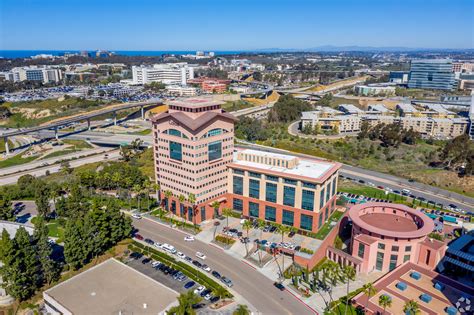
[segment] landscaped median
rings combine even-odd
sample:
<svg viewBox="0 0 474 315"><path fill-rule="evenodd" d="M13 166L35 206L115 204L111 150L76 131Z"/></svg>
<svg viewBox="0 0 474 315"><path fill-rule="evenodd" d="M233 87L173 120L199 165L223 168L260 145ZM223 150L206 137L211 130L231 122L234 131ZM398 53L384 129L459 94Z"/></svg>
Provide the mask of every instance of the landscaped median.
<svg viewBox="0 0 474 315"><path fill-rule="evenodd" d="M130 250L141 253L155 260L161 261L167 265L180 271L189 278L211 290L214 292L225 292L223 298L232 298L233 296L227 289L200 271L181 261L179 261L173 257L150 246L133 240L132 244L129 244L128 247Z"/></svg>

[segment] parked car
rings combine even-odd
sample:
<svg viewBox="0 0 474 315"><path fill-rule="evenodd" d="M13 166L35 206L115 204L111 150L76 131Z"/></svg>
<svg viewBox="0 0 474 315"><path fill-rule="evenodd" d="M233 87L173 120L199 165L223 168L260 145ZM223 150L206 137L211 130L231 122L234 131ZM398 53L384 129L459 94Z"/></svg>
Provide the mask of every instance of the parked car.
<svg viewBox="0 0 474 315"><path fill-rule="evenodd" d="M143 254L136 252L132 252L129 256L130 258L134 258L136 260L141 259L139 258L143 257Z"/></svg>
<svg viewBox="0 0 474 315"><path fill-rule="evenodd" d="M233 285L232 281L229 279L225 277L221 277L223 278L219 279L229 287L232 287Z"/></svg>
<svg viewBox="0 0 474 315"><path fill-rule="evenodd" d="M289 236L290 238L294 236L296 234L294 233L296 232L292 231L288 234L288 238Z"/></svg>
<svg viewBox="0 0 474 315"><path fill-rule="evenodd" d="M195 282L194 281L191 281L187 282L184 286L185 289L189 289L195 285Z"/></svg>
<svg viewBox="0 0 474 315"><path fill-rule="evenodd" d="M187 256L183 259L188 262L192 262L193 261L191 257Z"/></svg>
<svg viewBox="0 0 474 315"><path fill-rule="evenodd" d="M203 286L200 286L198 287L194 290L194 294L200 295L199 294L201 293L205 290L207 289Z"/></svg>
<svg viewBox="0 0 474 315"><path fill-rule="evenodd" d="M184 237L184 241L190 241L188 242L193 241L195 240L194 236L188 235Z"/></svg>
<svg viewBox="0 0 474 315"><path fill-rule="evenodd" d="M215 277L219 279L221 278L221 276L218 272L214 270L211 274Z"/></svg>
<svg viewBox="0 0 474 315"><path fill-rule="evenodd" d="M176 254L179 258L183 259L187 256L181 252L177 252Z"/></svg>
<svg viewBox="0 0 474 315"><path fill-rule="evenodd" d="M198 251L197 253L196 251L196 255L195 253L196 257L197 257L204 260L206 259L206 255L205 255L202 253Z"/></svg>
<svg viewBox="0 0 474 315"><path fill-rule="evenodd" d="M207 272L211 272L211 269L208 265L204 264L200 267L205 271Z"/></svg>
<svg viewBox="0 0 474 315"><path fill-rule="evenodd" d="M203 297L211 293L212 291L209 289L207 289L203 291L200 293L201 298L202 297Z"/></svg>
<svg viewBox="0 0 474 315"><path fill-rule="evenodd" d="M151 260L150 258L146 258L142 260L142 264L147 264L152 261Z"/></svg>
<svg viewBox="0 0 474 315"><path fill-rule="evenodd" d="M134 238L138 240L142 240L145 238L143 236L139 234L135 234Z"/></svg>
<svg viewBox="0 0 474 315"><path fill-rule="evenodd" d="M203 303L196 303L198 304L193 304L192 307L192 309L199 309L205 306L205 304Z"/></svg>
<svg viewBox="0 0 474 315"><path fill-rule="evenodd" d="M211 298L210 301L212 303L217 303L215 302L219 301L220 298L217 296L215 296Z"/></svg>
<svg viewBox="0 0 474 315"><path fill-rule="evenodd" d="M191 263L194 265L199 268L201 268L202 265L199 261L195 260Z"/></svg>
<svg viewBox="0 0 474 315"><path fill-rule="evenodd" d="M155 242L152 240L148 238L147 238L144 240L147 244L154 245Z"/></svg>
<svg viewBox="0 0 474 315"><path fill-rule="evenodd" d="M139 214L134 213L133 215L132 213L132 218L136 219L140 219L143 217Z"/></svg>
<svg viewBox="0 0 474 315"><path fill-rule="evenodd" d="M285 290L285 288L282 284L278 282L274 282L274 286L280 290L283 291Z"/></svg>
<svg viewBox="0 0 474 315"><path fill-rule="evenodd" d="M272 226L269 231L269 232L274 233L276 231L277 227L276 226Z"/></svg>

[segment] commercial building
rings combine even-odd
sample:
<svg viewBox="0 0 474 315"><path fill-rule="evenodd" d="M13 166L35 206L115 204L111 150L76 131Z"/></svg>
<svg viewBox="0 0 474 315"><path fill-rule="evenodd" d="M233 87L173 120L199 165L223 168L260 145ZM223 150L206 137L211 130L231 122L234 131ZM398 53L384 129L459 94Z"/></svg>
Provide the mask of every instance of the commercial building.
<svg viewBox="0 0 474 315"><path fill-rule="evenodd" d="M351 254L362 261L359 271L366 273L373 271L387 272L406 262L411 262L429 269L434 269L438 264L443 256L447 246L442 242L428 238L428 234L432 232L434 228L433 220L421 212L400 204L377 203L354 204L349 211L349 217L352 222L352 233L350 247Z"/></svg>
<svg viewBox="0 0 474 315"><path fill-rule="evenodd" d="M62 80L62 70L48 66L29 66L27 67L18 67L14 68L9 72L5 74L5 80L17 82L29 80L30 81L40 81L44 83L54 82L58 82Z"/></svg>
<svg viewBox="0 0 474 315"><path fill-rule="evenodd" d="M472 73L463 73L459 75L459 89L461 90L465 90L469 89L474 90L474 72L470 72Z"/></svg>
<svg viewBox="0 0 474 315"><path fill-rule="evenodd" d="M356 115L344 115L344 113L333 109L328 107L319 107L317 111L302 112L301 121L301 130L304 130L305 126L309 126L313 129L318 129L321 131L330 131L337 134L355 133L360 131L361 118Z"/></svg>
<svg viewBox="0 0 474 315"><path fill-rule="evenodd" d="M132 84L148 84L152 82L160 82L166 84L170 84L174 85L177 84L186 85L188 80L194 78L194 67L189 65L186 63L172 63L168 64L156 64L152 66L132 66Z"/></svg>
<svg viewBox="0 0 474 315"><path fill-rule="evenodd" d="M474 293L474 289L470 287L436 272L425 268L415 263L408 262L377 280L373 285L377 292L372 296L368 297L364 292L360 293L353 298L354 303L361 308L366 308L364 313L372 315L377 314L405 314L404 309L405 303L411 300L416 302L419 306L420 314L437 315L442 314L454 315L459 314L472 314L473 307L471 303ZM379 299L381 295L388 296L392 304L385 309L379 305Z"/></svg>
<svg viewBox="0 0 474 315"><path fill-rule="evenodd" d="M44 303L48 314L124 314L165 314L168 309L177 304L178 293L160 283L128 266L114 259L110 259L69 279L43 292Z"/></svg>
<svg viewBox="0 0 474 315"><path fill-rule="evenodd" d="M359 85L355 85L354 90L357 95L366 96L387 96L394 95L395 93L395 86L391 83L387 84L379 84Z"/></svg>
<svg viewBox="0 0 474 315"><path fill-rule="evenodd" d="M474 140L474 91L472 92L471 93L471 101L469 109L469 126L468 133L470 137L471 140Z"/></svg>
<svg viewBox="0 0 474 315"><path fill-rule="evenodd" d="M391 71L389 75L389 82L399 84L407 84L409 79L409 72L401 71Z"/></svg>
<svg viewBox="0 0 474 315"><path fill-rule="evenodd" d="M451 90L455 89L456 85L452 61L448 59L427 59L423 60L411 60L410 74L408 84L408 88L428 89Z"/></svg>
<svg viewBox="0 0 474 315"><path fill-rule="evenodd" d="M445 270L449 270L458 274L459 275L463 275L468 277L470 282L474 284L474 232L472 231L467 234L463 235L450 243L444 258L443 261L443 266Z"/></svg>
<svg viewBox="0 0 474 315"><path fill-rule="evenodd" d="M193 87L189 86L175 85L168 85L166 88L167 92L170 94L177 96L195 96L197 93L197 89Z"/></svg>
<svg viewBox="0 0 474 315"><path fill-rule="evenodd" d="M201 88L204 91L210 93L222 93L226 91L228 86L231 82L231 80L226 80L213 78L201 77L194 79L188 80L188 84L198 84Z"/></svg>
<svg viewBox="0 0 474 315"><path fill-rule="evenodd" d="M220 213L225 206L240 212L246 217L258 218L296 227L300 229L315 232L335 209L338 170L341 164L324 161L304 159L292 156L251 150L234 151L234 126L235 118L221 109L222 103L205 98L197 98L170 102L168 111L153 118L154 152L156 179L161 188L161 196L164 206L175 214L196 223L211 219ZM214 202L221 203L218 208L213 208Z"/></svg>

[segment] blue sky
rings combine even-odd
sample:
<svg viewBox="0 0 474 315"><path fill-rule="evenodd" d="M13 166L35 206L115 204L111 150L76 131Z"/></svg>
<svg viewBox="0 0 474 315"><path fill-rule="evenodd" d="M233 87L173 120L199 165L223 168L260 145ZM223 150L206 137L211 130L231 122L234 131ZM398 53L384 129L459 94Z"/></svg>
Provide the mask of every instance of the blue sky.
<svg viewBox="0 0 474 315"><path fill-rule="evenodd" d="M186 0L128 0L0 0L0 50L31 50L35 49L58 50L104 49L115 50L243 50L270 48L309 48L324 45L344 46L349 45L386 47L392 46L435 48L474 48L474 0L282 0Z"/></svg>

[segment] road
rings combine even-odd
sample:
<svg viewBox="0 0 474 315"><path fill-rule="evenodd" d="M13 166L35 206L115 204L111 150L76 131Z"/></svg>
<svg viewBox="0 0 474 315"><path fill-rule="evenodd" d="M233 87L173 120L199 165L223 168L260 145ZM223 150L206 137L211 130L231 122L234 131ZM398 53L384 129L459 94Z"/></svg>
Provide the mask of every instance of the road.
<svg viewBox="0 0 474 315"><path fill-rule="evenodd" d="M141 235L159 242L171 244L186 255L194 258L196 251L202 251L207 257L205 260L206 264L223 275L231 279L234 284L233 289L244 298L260 312L264 314L310 314L315 313L310 308L295 298L292 294L287 291L280 291L274 287L270 280L252 267L241 261L229 255L225 254L223 250L197 240L193 242L184 242L184 233L152 221L149 219L144 218L140 220L134 220L133 224L138 229Z"/></svg>

